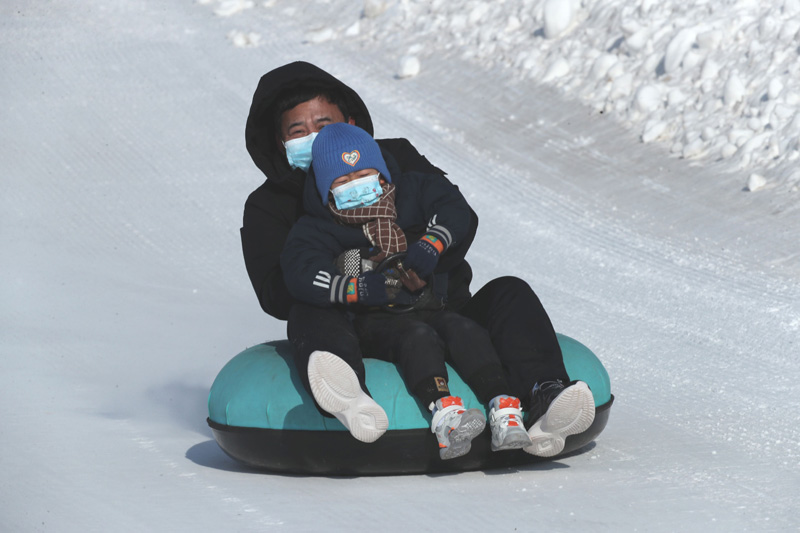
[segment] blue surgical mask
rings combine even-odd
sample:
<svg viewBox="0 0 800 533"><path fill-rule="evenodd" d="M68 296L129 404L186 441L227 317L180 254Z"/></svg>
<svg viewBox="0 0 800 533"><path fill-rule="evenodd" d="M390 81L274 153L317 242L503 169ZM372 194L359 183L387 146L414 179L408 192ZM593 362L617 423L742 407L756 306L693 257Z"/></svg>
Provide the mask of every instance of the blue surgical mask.
<svg viewBox="0 0 800 533"><path fill-rule="evenodd" d="M286 155L289 165L293 168L299 168L307 172L312 162L312 145L318 133L314 132L306 136L290 140L283 143L286 150Z"/></svg>
<svg viewBox="0 0 800 533"><path fill-rule="evenodd" d="M379 180L379 174L376 174L353 180L333 189L332 192L336 207L341 210L350 209L369 206L378 201L383 192Z"/></svg>

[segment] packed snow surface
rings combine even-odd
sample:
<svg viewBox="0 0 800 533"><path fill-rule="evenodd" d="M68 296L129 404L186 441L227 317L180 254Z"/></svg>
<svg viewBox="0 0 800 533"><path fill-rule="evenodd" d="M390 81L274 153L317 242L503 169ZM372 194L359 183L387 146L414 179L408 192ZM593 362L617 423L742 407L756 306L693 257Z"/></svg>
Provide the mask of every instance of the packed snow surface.
<svg viewBox="0 0 800 533"><path fill-rule="evenodd" d="M475 531L798 531L800 482L800 283L798 173L799 1L778 1L368 0L217 0L38 2L0 2L0 117L2 121L0 207L0 395L5 411L0 459L0 531L438 531L443 523ZM378 137L404 136L456 182L482 220L468 257L475 271L474 290L499 275L517 275L529 281L547 307L557 330L583 342L599 356L610 373L615 401L608 426L593 445L577 455L519 469L434 476L323 478L256 473L239 466L218 448L205 421L207 392L221 366L247 346L285 337L285 324L262 314L244 270L238 234L244 199L264 179L244 149L244 123L258 78L268 70L299 58L317 64L356 88L372 111Z"/></svg>

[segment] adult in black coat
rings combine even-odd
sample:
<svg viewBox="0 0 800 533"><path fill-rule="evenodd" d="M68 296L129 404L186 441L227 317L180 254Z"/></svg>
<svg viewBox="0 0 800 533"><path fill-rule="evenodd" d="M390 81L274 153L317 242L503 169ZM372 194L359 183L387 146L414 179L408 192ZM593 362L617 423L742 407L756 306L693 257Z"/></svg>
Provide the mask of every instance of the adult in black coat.
<svg viewBox="0 0 800 533"><path fill-rule="evenodd" d="M288 337L294 348L295 362L306 389L310 390L306 369L310 355L317 350L335 353L352 367L366 393L365 375L358 338L342 310L337 308L320 308L297 302L290 294L283 279L280 256L289 231L303 213L303 191L307 172L302 168L293 168L287 160L285 142L308 135L333 122L349 122L375 134L367 107L355 91L328 73L309 63L295 62L272 70L262 77L255 92L245 130L247 148L254 162L268 179L246 200L241 237L246 268L263 310L275 318L288 321ZM528 416L539 433L542 426L553 430L553 443L542 445L548 455L560 452L564 436L545 416L565 418L564 412L548 413L549 407L565 405L573 411L585 404L585 396L571 403L564 401L573 395L555 332L548 316L537 296L526 282L514 277L502 277L491 281L470 298L465 293L449 294L449 306L487 328L506 371L513 394L521 399ZM444 172L432 165L405 139L378 139L378 144L393 157L403 171L434 173L446 180ZM473 214L470 234L444 258L437 270L450 272L451 280L461 276L462 282L452 283L452 287L467 287L473 273L464 258L477 229L477 217Z"/></svg>
<svg viewBox="0 0 800 533"><path fill-rule="evenodd" d="M262 77L254 95L245 130L247 148L254 162L268 179L250 194L245 204L241 238L246 268L262 309L275 318L288 321L288 336L295 349L295 361L304 384L309 388L305 371L309 355L315 350L328 350L351 363L365 391L365 375L357 337L340 309L321 309L297 302L288 291L280 264L280 255L290 230L303 214L303 191L307 172L301 168L292 168L288 162L281 141L316 131L329 122L347 121L360 127L372 135L374 131L368 110L356 92L333 76L313 65L305 62L295 62L270 71ZM472 276L471 268L464 258L477 230L477 217L472 211L470 227L465 239L451 249L438 266L436 271L449 272L455 291L447 295L452 305L460 306L470 298L469 286ZM378 139L379 146L393 157L402 171L418 171L432 173L446 180L442 171L432 165L405 139ZM289 123L286 134L282 133L281 115L312 100L319 101L319 94L332 105L312 109L308 128L301 121Z"/></svg>
<svg viewBox="0 0 800 533"><path fill-rule="evenodd" d="M349 115L344 119L374 135L373 125L367 108L356 92L333 76L313 65L305 62L295 62L270 71L262 77L254 94L245 132L247 149L256 165L268 179L248 196L245 206L241 237L246 268L262 308L266 313L281 320L287 320L295 301L286 288L279 262L279 257L290 229L304 212L301 201L307 172L290 166L281 145L280 123L275 116L280 108L321 91L327 91L330 96L339 101L331 103L344 108L341 112ZM445 173L428 162L406 139L377 139L380 147L390 153L403 171L431 172L444 177ZM473 274L464 257L474 237L479 222L473 211L471 225L467 238L451 251L439 270L451 272L451 278L455 276L468 286ZM468 294L450 295L451 300L467 301Z"/></svg>

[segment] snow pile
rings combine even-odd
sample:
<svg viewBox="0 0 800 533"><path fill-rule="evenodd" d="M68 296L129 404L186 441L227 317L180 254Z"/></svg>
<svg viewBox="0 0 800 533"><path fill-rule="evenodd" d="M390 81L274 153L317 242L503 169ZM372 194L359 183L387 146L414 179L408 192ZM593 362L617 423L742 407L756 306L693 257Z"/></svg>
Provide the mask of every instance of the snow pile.
<svg viewBox="0 0 800 533"><path fill-rule="evenodd" d="M576 96L599 112L608 113L641 135L642 142L666 142L671 152L686 159L731 160L733 170L756 172L772 182L800 186L800 54L800 0L760 2L753 0L707 1L620 1L538 0L488 2L464 0L405 0L369 27L364 38L377 39L400 33L411 36L411 42L426 42L428 54L455 49L464 58L490 66L500 64L514 70L519 76L557 85L569 96Z"/></svg>
<svg viewBox="0 0 800 533"><path fill-rule="evenodd" d="M236 46L242 48L252 48L260 45L262 38L260 34L255 32L246 32L238 30L233 30L228 33L228 39Z"/></svg>
<svg viewBox="0 0 800 533"><path fill-rule="evenodd" d="M231 16L245 10L253 8L256 4L250 0L223 0L215 10L215 14L222 16Z"/></svg>
<svg viewBox="0 0 800 533"><path fill-rule="evenodd" d="M514 70L521 77L551 83L638 132L643 142L663 141L675 155L688 159L730 160L732 169L763 175L767 180L797 188L800 183L800 60L800 0L761 2L750 0L639 1L511 0L490 3L481 1L409 0L398 3L365 32L370 39L401 33L412 36L411 41L428 43L427 51L456 50L465 58L490 66L500 64Z"/></svg>
<svg viewBox="0 0 800 533"><path fill-rule="evenodd" d="M797 190L800 185L800 12L800 0L761 2L754 0L640 0L636 1L524 0L365 0L359 13L345 0L318 0L320 9L343 16L331 17L296 12L288 1L272 0L260 6L292 11L295 16L310 17L311 43L342 37L387 44L398 50L398 78L412 77L424 69L424 57L452 53L488 68L499 65L512 69L518 77L556 85L569 97L575 97L637 132L643 142L662 142L677 157L694 160L727 161L726 168L749 176L756 173L768 183ZM217 11L238 11L252 3L223 1Z"/></svg>
<svg viewBox="0 0 800 533"><path fill-rule="evenodd" d="M401 59L399 71L397 75L398 78L404 78L413 77L419 74L421 67L420 61L417 55L410 55L405 56Z"/></svg>

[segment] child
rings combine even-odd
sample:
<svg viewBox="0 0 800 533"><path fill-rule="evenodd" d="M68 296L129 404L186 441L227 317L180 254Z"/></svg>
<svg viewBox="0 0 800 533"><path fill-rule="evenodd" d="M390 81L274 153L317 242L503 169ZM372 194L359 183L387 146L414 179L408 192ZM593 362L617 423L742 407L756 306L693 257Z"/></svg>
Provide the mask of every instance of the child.
<svg viewBox="0 0 800 533"><path fill-rule="evenodd" d="M487 331L471 320L445 308L448 272L435 272L440 256L467 233L470 209L456 187L447 181L417 172L401 173L389 154L384 156L370 135L358 127L340 122L322 128L312 146L312 164L304 194L305 214L291 230L281 256L281 265L289 291L299 300L318 306L344 305L351 313L364 355L396 363L411 393L432 412L431 431L437 435L442 460L466 455L473 439L483 430L487 421L479 409L466 410L461 399L450 394L445 361L452 363L481 401L489 403L493 450L517 449L532 445L523 425L519 399L505 394L510 388ZM389 425L384 412L367 394L361 391L355 373L343 360L328 352L314 352L309 361L308 373L313 395L320 407L337 417L357 439L368 442L376 441ZM414 290L432 280L431 296L423 308L400 314L385 312L384 307L408 296L408 291L387 285L387 277L369 267L399 252L407 252L399 269L402 283Z"/></svg>

